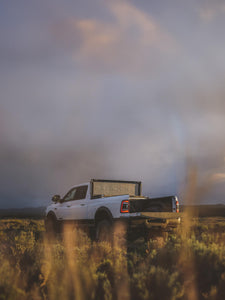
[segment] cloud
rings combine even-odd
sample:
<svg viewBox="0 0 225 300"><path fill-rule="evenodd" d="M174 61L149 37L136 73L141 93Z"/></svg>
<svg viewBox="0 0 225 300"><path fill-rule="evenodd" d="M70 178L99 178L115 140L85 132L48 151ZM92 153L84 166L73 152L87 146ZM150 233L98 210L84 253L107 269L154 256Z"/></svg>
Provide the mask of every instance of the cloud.
<svg viewBox="0 0 225 300"><path fill-rule="evenodd" d="M225 173L214 173L212 177L213 181L218 182L225 182Z"/></svg>
<svg viewBox="0 0 225 300"><path fill-rule="evenodd" d="M144 10L143 1L136 1L137 7L130 1L79 1L64 1L53 17L50 12L43 18L44 5L38 12L32 5L17 4L18 11L12 15L13 6L9 6L9 12L5 19L8 25L0 27L4 37L0 53L0 60L5 62L0 71L1 80L0 84L1 96L0 122L1 150L0 200L4 202L4 206L17 206L39 204L45 204L53 193L63 193L71 185L84 182L93 177L116 179L143 180L144 193L156 196L175 193L185 184L185 173L187 166L187 155L191 157L201 175L214 173L223 174L224 170L219 168L224 160L225 143L223 136L225 106L224 105L224 42L219 31L224 29L219 22L209 22L205 27L196 17L196 12L202 2L175 5L161 1L153 2L148 0ZM58 5L48 0L49 7ZM222 199L222 187L217 199ZM28 21L25 15L29 15Z"/></svg>
<svg viewBox="0 0 225 300"><path fill-rule="evenodd" d="M40 145L36 147L31 146L24 148L9 145L8 143L0 149L1 168L0 181L1 179L0 198L0 207L37 206L46 205L49 201L53 193L57 193L62 195L71 187L80 182L87 182L92 178L110 176L109 172L110 168L107 157L108 155L106 147L99 147L99 143L90 143L86 142L76 146L76 148L66 145L62 147L52 147L48 148L44 145Z"/></svg>
<svg viewBox="0 0 225 300"><path fill-rule="evenodd" d="M170 56L174 57L178 47L176 42L172 36L164 29L148 14L137 8L133 5L126 1L107 1L106 7L111 16L110 20L101 21L96 19L81 19L73 18L66 20L58 25L55 29L55 34L63 43L68 45L73 53L73 57L75 61L89 68L96 70L127 72L152 72L152 68L155 70L165 63L165 57Z"/></svg>
<svg viewBox="0 0 225 300"><path fill-rule="evenodd" d="M208 0L204 1L204 4L201 4L199 10L199 15L202 20L208 23L209 22L213 21L214 19L220 15L224 15L225 13L225 4L223 0L219 0L213 1Z"/></svg>

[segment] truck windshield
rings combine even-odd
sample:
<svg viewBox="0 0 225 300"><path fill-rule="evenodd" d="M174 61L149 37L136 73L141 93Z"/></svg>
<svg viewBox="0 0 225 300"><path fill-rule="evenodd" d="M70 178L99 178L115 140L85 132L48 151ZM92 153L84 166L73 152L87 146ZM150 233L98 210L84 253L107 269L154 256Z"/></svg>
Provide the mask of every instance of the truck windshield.
<svg viewBox="0 0 225 300"><path fill-rule="evenodd" d="M131 196L140 196L140 183L138 182L129 182L109 181L104 181L97 180L99 181L93 181L92 192L92 196L94 197L102 195L102 196L107 197L112 196L123 195L127 194Z"/></svg>

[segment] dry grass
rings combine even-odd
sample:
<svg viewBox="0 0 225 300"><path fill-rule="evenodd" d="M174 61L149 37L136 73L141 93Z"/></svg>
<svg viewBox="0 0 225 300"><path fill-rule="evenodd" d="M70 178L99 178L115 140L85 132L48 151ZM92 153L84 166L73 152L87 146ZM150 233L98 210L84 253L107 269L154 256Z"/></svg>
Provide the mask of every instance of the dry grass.
<svg viewBox="0 0 225 300"><path fill-rule="evenodd" d="M43 221L31 220L0 220L0 299L76 299L80 300L93 299L193 299L225 299L225 218L214 218L200 219L196 218L191 221L186 220L181 230L170 235L168 239L162 244L151 240L146 243L140 240L128 245L122 235L115 240L113 247L106 243L91 242L85 233L78 229L65 227L64 234L54 240L49 240L45 234ZM121 233L121 228L115 229Z"/></svg>

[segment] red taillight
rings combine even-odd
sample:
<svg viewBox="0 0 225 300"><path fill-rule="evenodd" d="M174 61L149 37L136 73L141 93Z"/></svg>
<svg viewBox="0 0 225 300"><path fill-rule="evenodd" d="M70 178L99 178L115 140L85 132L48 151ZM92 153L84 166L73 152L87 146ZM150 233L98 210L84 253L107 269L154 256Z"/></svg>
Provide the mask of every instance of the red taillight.
<svg viewBox="0 0 225 300"><path fill-rule="evenodd" d="M121 207L120 212L123 213L129 213L129 200L123 200L121 203Z"/></svg>
<svg viewBox="0 0 225 300"><path fill-rule="evenodd" d="M180 201L176 200L176 212L179 213L179 202Z"/></svg>

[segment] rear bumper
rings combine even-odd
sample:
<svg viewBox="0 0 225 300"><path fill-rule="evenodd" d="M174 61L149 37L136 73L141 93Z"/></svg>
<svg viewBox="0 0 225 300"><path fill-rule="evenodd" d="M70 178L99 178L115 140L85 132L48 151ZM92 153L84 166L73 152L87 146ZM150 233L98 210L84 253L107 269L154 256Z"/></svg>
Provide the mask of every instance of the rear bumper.
<svg viewBox="0 0 225 300"><path fill-rule="evenodd" d="M182 214L178 213L141 213L141 215L136 217L120 217L120 221L122 221L126 223L128 231L129 230L146 230L154 228L157 229L161 229L168 230L168 231L173 228L175 228L180 225L182 217Z"/></svg>

